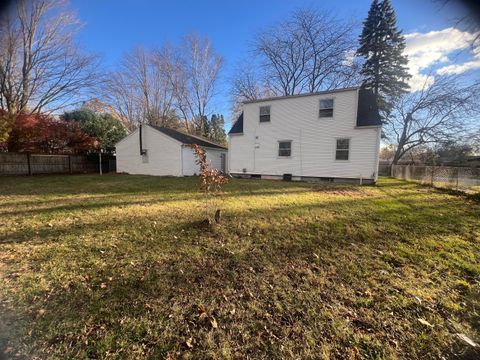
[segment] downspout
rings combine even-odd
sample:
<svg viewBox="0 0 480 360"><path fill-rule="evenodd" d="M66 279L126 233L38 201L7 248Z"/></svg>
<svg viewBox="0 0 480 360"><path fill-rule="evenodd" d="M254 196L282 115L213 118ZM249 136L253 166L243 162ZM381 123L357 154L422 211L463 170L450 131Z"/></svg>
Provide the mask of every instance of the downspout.
<svg viewBox="0 0 480 360"><path fill-rule="evenodd" d="M381 136L382 128L380 125L377 129L378 135L377 133L376 152L376 163L374 171L374 180L376 183L378 179L379 163L379 156L380 148Z"/></svg>
<svg viewBox="0 0 480 360"><path fill-rule="evenodd" d="M231 136L232 135L228 134L228 142L227 159L227 174L231 175L230 174L230 167L231 151Z"/></svg>
<svg viewBox="0 0 480 360"><path fill-rule="evenodd" d="M143 149L142 136L142 124L140 124L139 127L139 142L140 154L141 156L145 155L145 150Z"/></svg>
<svg viewBox="0 0 480 360"><path fill-rule="evenodd" d="M300 145L300 177L303 177L303 160L302 143L303 139L302 138L302 131L300 127L299 131Z"/></svg>
<svg viewBox="0 0 480 360"><path fill-rule="evenodd" d="M184 168L183 163L184 163L183 158L184 149L185 145L183 143L180 148L181 154L181 174L182 176L186 176L184 172Z"/></svg>

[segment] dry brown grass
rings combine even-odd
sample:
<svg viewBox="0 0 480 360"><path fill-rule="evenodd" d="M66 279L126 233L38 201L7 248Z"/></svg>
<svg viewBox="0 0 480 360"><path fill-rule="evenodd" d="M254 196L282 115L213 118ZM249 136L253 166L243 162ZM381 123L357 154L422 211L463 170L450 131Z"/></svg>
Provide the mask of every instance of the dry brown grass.
<svg viewBox="0 0 480 360"><path fill-rule="evenodd" d="M419 359L464 356L479 357L479 352L458 338L457 333L465 334L476 342L480 341L478 309L480 305L480 205L465 198L396 180L382 179L376 187L334 186L263 181L235 180L226 187L223 203L223 223L208 230L197 226L202 219L202 195L197 192L197 178L170 179L141 176L60 176L48 177L0 179L0 303L3 328L0 333L8 357L132 359L144 358L301 359Z"/></svg>

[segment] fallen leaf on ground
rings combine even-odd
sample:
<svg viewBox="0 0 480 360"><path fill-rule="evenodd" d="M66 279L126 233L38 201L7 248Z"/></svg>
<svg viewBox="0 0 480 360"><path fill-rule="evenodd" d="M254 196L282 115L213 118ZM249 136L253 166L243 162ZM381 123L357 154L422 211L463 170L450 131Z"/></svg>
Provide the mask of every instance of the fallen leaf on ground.
<svg viewBox="0 0 480 360"><path fill-rule="evenodd" d="M426 326L434 328L433 327L435 326L431 324L430 323L423 319L419 318L418 321L422 324Z"/></svg>
<svg viewBox="0 0 480 360"><path fill-rule="evenodd" d="M212 317L210 320L211 325L213 329L217 329L218 327L218 325L216 319Z"/></svg>
<svg viewBox="0 0 480 360"><path fill-rule="evenodd" d="M474 341L464 334L460 333L456 333L457 337L459 338L467 344L473 347L477 347L480 346L476 343Z"/></svg>

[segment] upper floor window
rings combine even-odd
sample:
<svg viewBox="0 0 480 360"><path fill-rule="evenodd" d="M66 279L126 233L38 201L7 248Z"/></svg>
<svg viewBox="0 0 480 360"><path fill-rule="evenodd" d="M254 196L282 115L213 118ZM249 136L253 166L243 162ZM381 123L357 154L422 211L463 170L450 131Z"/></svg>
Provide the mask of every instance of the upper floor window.
<svg viewBox="0 0 480 360"><path fill-rule="evenodd" d="M348 160L349 158L349 145L350 139L346 138L342 139L337 139L336 142L336 155L335 159L338 160Z"/></svg>
<svg viewBox="0 0 480 360"><path fill-rule="evenodd" d="M290 157L291 155L291 141L279 141L279 145L278 156L281 157Z"/></svg>
<svg viewBox="0 0 480 360"><path fill-rule="evenodd" d="M326 117L333 117L334 99L321 99L320 102L319 118Z"/></svg>
<svg viewBox="0 0 480 360"><path fill-rule="evenodd" d="M260 122L270 122L270 106L260 106L260 116L259 118Z"/></svg>

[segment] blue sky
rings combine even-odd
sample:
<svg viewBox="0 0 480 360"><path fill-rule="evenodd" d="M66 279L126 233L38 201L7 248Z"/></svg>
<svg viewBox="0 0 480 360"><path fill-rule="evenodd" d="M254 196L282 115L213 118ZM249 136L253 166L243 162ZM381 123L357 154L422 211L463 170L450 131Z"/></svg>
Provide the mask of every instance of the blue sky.
<svg viewBox="0 0 480 360"><path fill-rule="evenodd" d="M286 19L293 10L303 7L314 7L333 11L339 17L356 20L360 23L367 14L371 0L332 1L282 0L196 0L157 1L151 0L72 0L71 5L84 25L77 38L84 49L101 55L103 65L108 69L113 69L123 54L139 44L149 47L161 46L165 42L177 42L186 34L192 32L209 36L216 50L224 56L225 62L221 86L215 101L216 111L228 115L229 106L227 89L229 76L237 64L250 55L250 45L256 32L282 19ZM450 65L451 59L446 59L444 55L459 50L466 50L465 46L450 46L454 41L467 43L468 35L450 29L461 12L459 8L451 6L440 8L438 4L430 0L393 0L392 3L397 13L398 25L406 34L415 33L408 39L417 46L411 55L417 61L414 65L417 72L424 72L429 66ZM426 43L431 47L427 51L421 51ZM476 61L471 67L478 68Z"/></svg>

